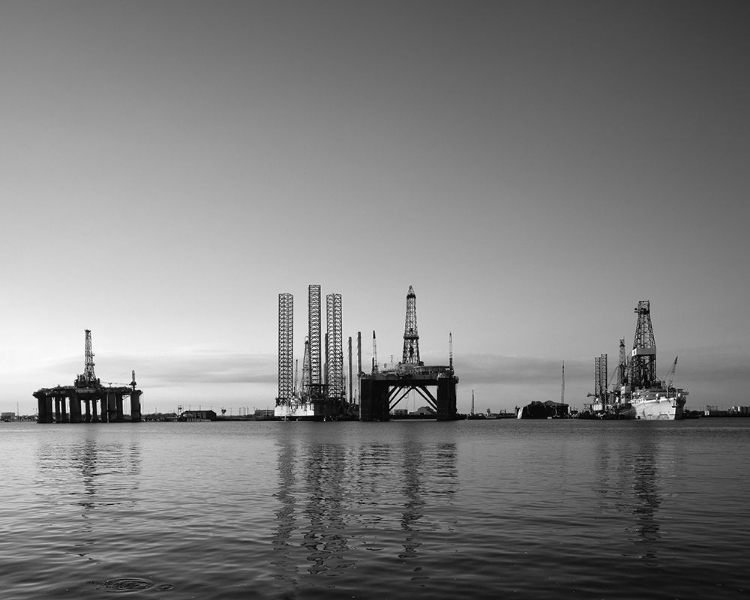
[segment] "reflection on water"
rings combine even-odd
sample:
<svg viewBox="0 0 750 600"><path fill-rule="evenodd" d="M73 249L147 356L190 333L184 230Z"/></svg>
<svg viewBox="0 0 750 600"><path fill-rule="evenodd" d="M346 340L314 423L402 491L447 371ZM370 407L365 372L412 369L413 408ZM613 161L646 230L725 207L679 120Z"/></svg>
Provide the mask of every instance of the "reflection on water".
<svg viewBox="0 0 750 600"><path fill-rule="evenodd" d="M597 509L604 514L611 510L633 516L625 530L635 547L636 558L645 560L648 566L658 566L657 546L661 536L660 532L662 519L658 512L662 503L662 479L674 477L675 460L661 436L646 423L643 427L632 430L632 436L624 444L622 440L615 442L605 436L601 436L597 447L596 472L597 492L602 496Z"/></svg>
<svg viewBox="0 0 750 600"><path fill-rule="evenodd" d="M119 504L133 504L135 500L141 461L139 444L134 441L127 443L99 440L95 434L71 443L44 442L39 444L37 454L37 466L40 480L47 481L47 485L37 487L38 493L59 495L59 490L48 484L52 481L66 489L69 494L80 484L80 494L74 494L77 504L84 508L84 512L93 508L99 503L108 505Z"/></svg>
<svg viewBox="0 0 750 600"><path fill-rule="evenodd" d="M92 560L91 549L96 543L98 534L96 522L105 522L108 527L129 515L135 514L141 470L141 452L139 443L135 441L122 442L100 437L93 430L84 437L61 440L43 438L38 445L36 455L37 477L34 487L42 513L55 513L55 517L70 524L62 542L66 548L64 552ZM77 519L73 512L80 512Z"/></svg>
<svg viewBox="0 0 750 600"><path fill-rule="evenodd" d="M0 596L22 600L65 597L91 599L122 594L154 598L220 600L297 598L333 600L368 597L426 599L468 597L479 600L511 597L538 600L561 598L736 598L747 594L742 559L749 553L747 503L750 487L745 467L750 453L750 420L744 418L718 427L712 422L658 423L497 420L438 423L254 423L146 424L109 427L10 425L0 429L0 449L7 460L0 463L0 562L4 568Z"/></svg>
<svg viewBox="0 0 750 600"><path fill-rule="evenodd" d="M271 562L277 569L276 578L295 583L301 573L335 575L356 566L359 559L373 559L371 553L379 553L380 559L405 561L416 559L424 542L421 534L446 528L452 500L458 485L456 444L415 441L400 443L367 442L357 445L287 439L278 441L277 466L278 490L274 495L278 503L273 544L274 556Z"/></svg>

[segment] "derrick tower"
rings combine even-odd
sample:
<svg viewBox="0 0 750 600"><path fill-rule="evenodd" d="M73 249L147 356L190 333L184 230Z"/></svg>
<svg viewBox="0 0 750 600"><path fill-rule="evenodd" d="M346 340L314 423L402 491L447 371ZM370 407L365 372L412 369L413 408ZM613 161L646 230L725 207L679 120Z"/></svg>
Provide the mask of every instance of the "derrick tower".
<svg viewBox="0 0 750 600"><path fill-rule="evenodd" d="M630 373L629 373L631 389L651 387L657 383L656 374L656 348L650 313L650 301L639 301L638 305L634 310L637 315L637 322L631 359Z"/></svg>
<svg viewBox="0 0 750 600"><path fill-rule="evenodd" d="M98 385L99 381L96 377L94 367L94 355L92 347L91 334L91 330L85 329L85 365L83 374L79 375L75 383L77 387L94 387Z"/></svg>
<svg viewBox="0 0 750 600"><path fill-rule="evenodd" d="M293 298L291 293L279 293L279 302L278 363L278 396L276 400L277 405L291 403L294 391L293 376Z"/></svg>
<svg viewBox="0 0 750 600"><path fill-rule="evenodd" d="M421 365L419 350L419 338L417 328L416 305L416 294L410 285L406 299L406 312L402 364L406 364Z"/></svg>
<svg viewBox="0 0 750 600"><path fill-rule="evenodd" d="M321 373L321 286L313 284L308 286L308 334L310 357L310 376L309 383L315 386L322 384Z"/></svg>
<svg viewBox="0 0 750 600"><path fill-rule="evenodd" d="M328 397L332 399L342 398L344 393L343 370L342 308L341 301L341 294L328 294L326 298L327 304L327 323L326 346Z"/></svg>

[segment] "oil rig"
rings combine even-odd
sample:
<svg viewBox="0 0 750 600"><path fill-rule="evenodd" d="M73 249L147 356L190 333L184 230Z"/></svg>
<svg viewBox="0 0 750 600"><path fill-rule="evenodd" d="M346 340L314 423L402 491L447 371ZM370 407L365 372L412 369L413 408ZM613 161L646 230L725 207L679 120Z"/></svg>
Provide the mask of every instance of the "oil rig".
<svg viewBox="0 0 750 600"><path fill-rule="evenodd" d="M74 423L121 422L126 421L138 422L142 420L140 400L142 392L136 388L135 371L132 371L132 380L129 385L102 384L95 374L91 336L91 331L87 329L85 333L85 361L84 372L77 376L72 386L58 386L50 388L42 388L32 394L38 401L38 423ZM130 398L131 413L127 419L123 409L123 401L126 396Z"/></svg>
<svg viewBox="0 0 750 600"><path fill-rule="evenodd" d="M456 400L456 387L458 380L453 368L452 345L452 335L449 333L449 364L445 366L426 366L420 359L416 309L416 294L410 285L406 298L406 313L402 359L394 368L380 370L377 361L377 353L375 332L373 332L373 354L372 371L368 374L359 371L360 397L360 421L389 421L391 412L412 390L419 394L435 412L438 421L449 421L458 419ZM436 388L435 395L430 391L430 387Z"/></svg>
<svg viewBox="0 0 750 600"><path fill-rule="evenodd" d="M377 361L376 335L373 331L373 357L371 373L363 373L361 332L357 332L357 390L353 389L352 338L348 337L348 378L344 371L341 294L326 295L326 334L321 338L321 287L313 284L308 286L308 334L305 339L302 374L298 379L297 365L293 358L293 296L289 293L279 293L278 372L278 394L274 411L274 417L289 420L336 420L387 421L396 405L413 390L423 397L434 411L438 421L458 419L456 404L456 385L458 380L453 371L452 342L448 366L425 366L420 357L416 310L416 295L411 285L407 295L406 317L402 361L394 368L380 370ZM431 393L428 387L437 387L436 394Z"/></svg>
<svg viewBox="0 0 750 600"><path fill-rule="evenodd" d="M353 418L356 414L351 383L351 357L352 341L349 337L349 393L347 397L345 385L342 328L342 295L335 293L326 295L326 331L324 339L321 338L321 285L311 284L308 288L308 334L305 341L302 379L298 379L293 354L293 296L289 293L279 293L278 316L279 325L278 338L278 394L274 411L274 417L290 420L320 420Z"/></svg>
<svg viewBox="0 0 750 600"><path fill-rule="evenodd" d="M619 357L618 363L608 380L608 358L606 353L595 358L595 382L594 401L591 405L591 411L595 414L608 418L631 419L651 419L672 420L682 418L688 390L673 387L677 360L676 357L666 377L662 380L656 376L656 345L651 318L650 300L639 301L634 310L637 320L632 350L628 356L624 338L620 338Z"/></svg>

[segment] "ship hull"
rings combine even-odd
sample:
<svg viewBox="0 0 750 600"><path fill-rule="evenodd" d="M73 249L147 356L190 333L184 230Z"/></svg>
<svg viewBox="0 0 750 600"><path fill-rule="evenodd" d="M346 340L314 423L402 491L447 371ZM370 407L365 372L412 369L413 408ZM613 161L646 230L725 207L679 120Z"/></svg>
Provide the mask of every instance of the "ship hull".
<svg viewBox="0 0 750 600"><path fill-rule="evenodd" d="M631 405L634 411L636 419L647 420L678 420L684 418L684 412L685 398L678 396L670 396L660 393L648 393L638 397L634 397L631 401Z"/></svg>

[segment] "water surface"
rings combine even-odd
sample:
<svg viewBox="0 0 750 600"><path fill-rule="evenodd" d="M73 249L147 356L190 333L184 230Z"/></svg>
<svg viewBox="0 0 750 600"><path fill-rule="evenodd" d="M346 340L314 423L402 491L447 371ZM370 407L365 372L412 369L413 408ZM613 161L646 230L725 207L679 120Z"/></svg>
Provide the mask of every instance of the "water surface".
<svg viewBox="0 0 750 600"><path fill-rule="evenodd" d="M749 479L750 419L704 419L678 422L515 421L348 423L263 422L100 424L0 423L0 597L7 599L136 597L172 599L293 598L738 598L748 596L746 558L750 553Z"/></svg>

